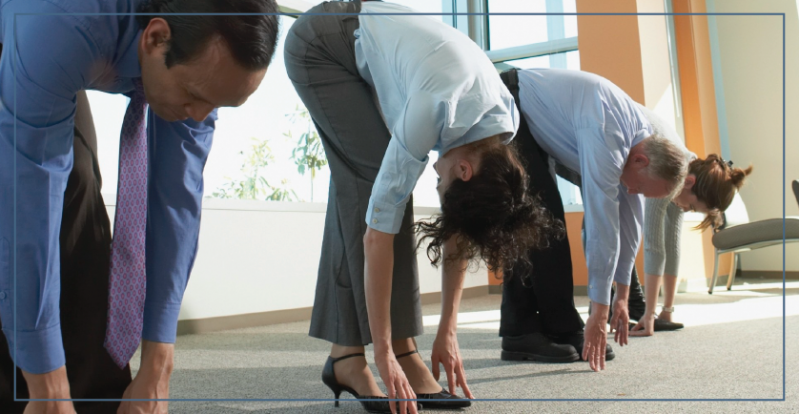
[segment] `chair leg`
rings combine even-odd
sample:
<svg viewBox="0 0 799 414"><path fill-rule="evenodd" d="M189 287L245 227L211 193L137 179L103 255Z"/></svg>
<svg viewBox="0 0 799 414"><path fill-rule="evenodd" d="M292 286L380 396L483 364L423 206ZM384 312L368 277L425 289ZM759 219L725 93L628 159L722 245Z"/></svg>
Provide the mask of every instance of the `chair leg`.
<svg viewBox="0 0 799 414"><path fill-rule="evenodd" d="M738 253L733 253L732 264L732 268L728 277L727 286L727 290L730 291L736 276L737 270Z"/></svg>
<svg viewBox="0 0 799 414"><path fill-rule="evenodd" d="M715 249L715 254L714 269L711 284L708 291L709 294L712 294L713 292L714 287L716 283L718 274L719 254L717 249Z"/></svg>

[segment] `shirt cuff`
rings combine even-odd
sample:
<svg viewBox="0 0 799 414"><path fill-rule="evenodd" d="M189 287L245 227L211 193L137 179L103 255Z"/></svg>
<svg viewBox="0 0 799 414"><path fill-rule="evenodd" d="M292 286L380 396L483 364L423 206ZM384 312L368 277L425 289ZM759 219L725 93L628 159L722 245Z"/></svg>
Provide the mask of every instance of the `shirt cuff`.
<svg viewBox="0 0 799 414"><path fill-rule="evenodd" d="M664 274L665 268L666 257L664 252L646 249L645 252L644 268L645 274L656 276L660 276Z"/></svg>
<svg viewBox="0 0 799 414"><path fill-rule="evenodd" d="M18 367L24 371L34 374L44 374L55 370L65 365L65 358L60 323L53 326L39 330L31 331L15 331L11 329L2 329L7 340L10 354Z"/></svg>
<svg viewBox="0 0 799 414"><path fill-rule="evenodd" d="M590 301L596 303L606 305L610 305L610 286L603 282L601 283L592 282L589 280L588 290L588 294Z"/></svg>
<svg viewBox="0 0 799 414"><path fill-rule="evenodd" d="M142 339L154 342L167 343L175 343L176 337L178 320L180 309L180 304L162 304L159 306L145 306L142 336Z"/></svg>
<svg viewBox="0 0 799 414"><path fill-rule="evenodd" d="M373 229L386 233L393 234L399 233L406 205L406 203L402 203L399 207L394 205L377 201L371 198L366 216L366 224Z"/></svg>

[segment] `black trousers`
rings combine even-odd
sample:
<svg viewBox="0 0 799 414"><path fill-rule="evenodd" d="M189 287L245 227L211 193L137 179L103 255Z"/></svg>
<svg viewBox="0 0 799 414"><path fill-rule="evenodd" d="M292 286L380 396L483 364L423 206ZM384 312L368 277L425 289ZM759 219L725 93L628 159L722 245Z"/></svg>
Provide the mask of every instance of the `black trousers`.
<svg viewBox="0 0 799 414"><path fill-rule="evenodd" d="M119 399L131 381L130 367L120 368L114 364L103 345L106 330L111 232L110 223L100 191L101 179L96 148L96 138L91 112L85 92L78 93L74 135L74 161L65 192L60 238L61 276L60 317L67 372L72 399ZM23 413L26 402L14 402L13 386L16 375L18 400L29 398L28 389L19 367L15 371L5 336L0 332L0 414ZM115 413L120 402L75 402L77 413Z"/></svg>
<svg viewBox="0 0 799 414"><path fill-rule="evenodd" d="M640 283L636 268L634 265L631 274L631 280L628 301L628 306L630 318L637 320L645 313L645 296ZM579 188L582 196L582 184L580 175L559 163L556 163L555 170L558 175L570 182ZM582 226L582 243L585 252L585 240L584 236L585 226L585 219L583 219ZM615 290L612 286L611 291L611 304ZM610 311L610 316L612 316L612 307Z"/></svg>
<svg viewBox="0 0 799 414"><path fill-rule="evenodd" d="M502 298L500 336L516 336L539 332L550 334L562 334L583 330L584 324L574 305L572 268L569 241L565 236L559 240L552 237L549 248L530 251L529 256L533 268L519 268L506 273ZM536 143L525 120L522 116L518 133L514 139L520 154L525 163L530 181L530 192L539 196L543 204L555 218L565 223L565 216L562 202L555 179L549 169L549 157ZM515 98L518 110L520 103L517 73L512 69L501 74L503 81Z"/></svg>

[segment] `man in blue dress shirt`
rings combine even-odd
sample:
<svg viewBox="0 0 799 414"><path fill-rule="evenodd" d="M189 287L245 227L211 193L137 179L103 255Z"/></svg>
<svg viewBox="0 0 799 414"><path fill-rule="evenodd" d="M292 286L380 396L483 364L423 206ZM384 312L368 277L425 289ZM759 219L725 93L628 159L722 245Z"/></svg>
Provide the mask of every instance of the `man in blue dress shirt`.
<svg viewBox="0 0 799 414"><path fill-rule="evenodd" d="M568 239L553 240L548 249L531 252L532 271L513 271L517 277L509 277L504 285L500 334L503 338L503 359L569 362L581 359L588 360L592 369L598 371L604 368L605 360L614 357L611 347L606 345L611 285L616 281L617 293L614 300L611 329L617 329L616 341L623 346L627 342L628 318L627 301L631 273L640 239L644 197L662 198L679 191L687 171L687 163L683 151L667 139L655 135L652 126L633 100L619 88L606 79L587 72L553 69L528 69L503 73L502 77L508 87L518 98L517 102L524 119L516 139L528 164L531 186L557 218L564 220L563 207L554 178L554 162L582 177L583 201L585 213L585 246L588 271L588 294L594 309L583 329L583 323L574 305L571 260Z"/></svg>
<svg viewBox="0 0 799 414"><path fill-rule="evenodd" d="M224 16L163 15L167 13L277 13L275 0L0 0L0 219L0 317L6 346L0 345L0 413L20 411L22 404L12 404L12 397L39 399L99 398L167 399L179 308L196 252L203 190L202 171L210 149L217 107L241 105L262 81L276 46L278 23L276 15ZM147 120L146 259L146 296L143 313L141 369L131 383L129 368L115 366L103 348L108 307L109 224L102 199L89 110L83 89L129 94L141 83L151 110ZM74 413L73 403L67 402L31 402L27 409L36 412ZM119 412L166 412L166 403L124 402ZM80 411L113 412L118 404L87 404ZM15 374L11 360L21 369L16 397L11 392ZM152 13L134 17L133 12Z"/></svg>

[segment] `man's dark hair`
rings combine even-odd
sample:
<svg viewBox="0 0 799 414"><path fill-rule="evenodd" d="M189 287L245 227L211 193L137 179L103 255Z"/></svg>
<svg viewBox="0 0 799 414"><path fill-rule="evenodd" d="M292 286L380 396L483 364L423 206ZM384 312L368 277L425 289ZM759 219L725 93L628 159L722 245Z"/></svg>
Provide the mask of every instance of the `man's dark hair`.
<svg viewBox="0 0 799 414"><path fill-rule="evenodd" d="M154 14L137 16L138 25L143 29L147 27L152 18L157 17L163 18L169 25L171 32L171 37L165 63L168 68L176 64L183 64L199 56L204 50L213 36L218 35L225 41L235 61L243 68L251 71L264 69L269 65L277 45L279 22L277 15L224 15L240 13L278 13L278 8L275 0L147 0L140 5L137 12ZM218 15L175 15L169 13L214 13Z"/></svg>

